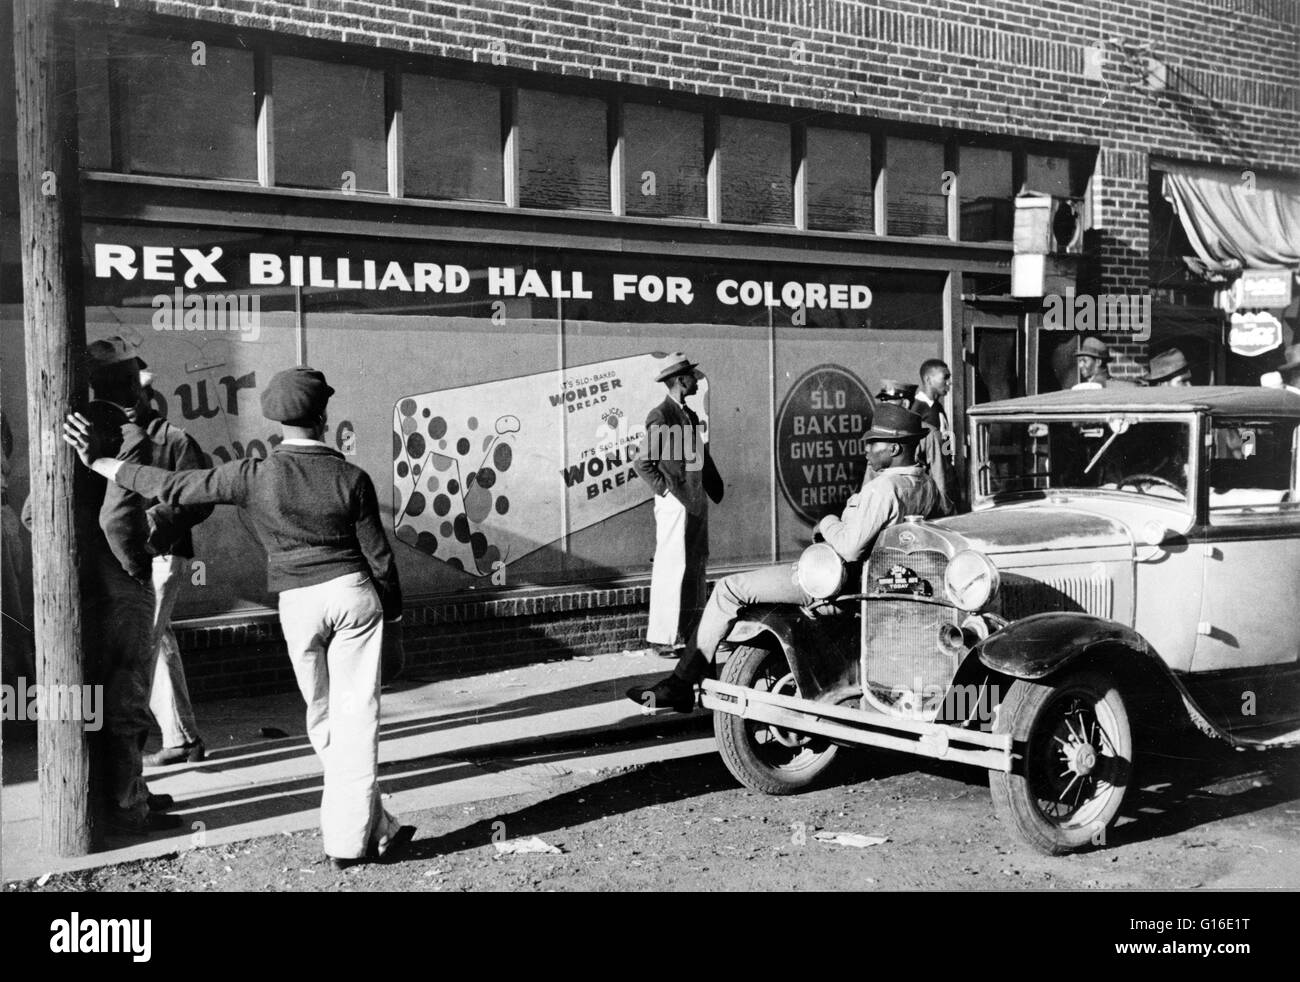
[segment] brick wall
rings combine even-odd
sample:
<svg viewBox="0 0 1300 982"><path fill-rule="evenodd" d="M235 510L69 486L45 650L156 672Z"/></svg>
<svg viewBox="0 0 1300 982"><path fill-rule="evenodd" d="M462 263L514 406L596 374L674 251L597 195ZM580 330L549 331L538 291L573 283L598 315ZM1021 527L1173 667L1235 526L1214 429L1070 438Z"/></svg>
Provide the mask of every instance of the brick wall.
<svg viewBox="0 0 1300 982"><path fill-rule="evenodd" d="M479 0L473 3L413 0L398 4L335 0L112 0L118 11L159 14L464 61L493 63L494 54L509 67L836 113L1094 145L1102 150L1092 192L1102 290L1135 290L1147 287L1146 189L1148 153L1246 169L1300 171L1300 5L1291 0L657 0ZM1164 88L1147 84L1147 56L1164 64ZM81 0L73 6L90 11L110 0ZM1085 77L1100 55L1099 77Z"/></svg>
<svg viewBox="0 0 1300 982"><path fill-rule="evenodd" d="M405 677L439 678L554 659L645 647L648 586L601 590L576 589L547 595L471 601L450 600L406 607L403 630L406 663ZM272 615L234 625L179 628L176 635L184 657L190 695L197 700L295 690L295 683L278 623Z"/></svg>

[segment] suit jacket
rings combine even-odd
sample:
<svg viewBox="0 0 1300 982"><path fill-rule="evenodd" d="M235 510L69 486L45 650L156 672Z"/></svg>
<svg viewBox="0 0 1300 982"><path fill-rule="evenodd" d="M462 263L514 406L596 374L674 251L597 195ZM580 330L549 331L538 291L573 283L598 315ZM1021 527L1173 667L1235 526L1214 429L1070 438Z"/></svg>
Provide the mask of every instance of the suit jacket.
<svg viewBox="0 0 1300 982"><path fill-rule="evenodd" d="M707 443L701 439L698 417L691 411L682 407L670 396L648 413L646 421L646 436L640 453L633 463L637 472L651 487L656 496L672 492L691 514L701 514L708 508L704 495L716 503L721 502L724 491L723 482L711 458Z"/></svg>
<svg viewBox="0 0 1300 982"><path fill-rule="evenodd" d="M194 553L191 529L209 517L215 507L211 505L179 507L150 500L146 515L149 525L148 547L157 555L175 555L193 559ZM166 470L207 469L212 463L196 441L183 430L171 424L165 419L150 412L136 421L149 445L146 463Z"/></svg>

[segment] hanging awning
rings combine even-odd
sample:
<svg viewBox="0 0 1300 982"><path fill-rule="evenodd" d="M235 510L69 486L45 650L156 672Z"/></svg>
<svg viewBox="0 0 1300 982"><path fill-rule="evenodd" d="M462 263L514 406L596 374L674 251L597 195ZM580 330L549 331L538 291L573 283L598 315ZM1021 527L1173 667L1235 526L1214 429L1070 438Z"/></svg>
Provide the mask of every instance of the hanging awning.
<svg viewBox="0 0 1300 982"><path fill-rule="evenodd" d="M1169 201L1193 247L1203 272L1213 274L1252 269L1300 266L1300 180L1258 175L1251 171L1227 172L1172 164L1161 167L1164 173L1162 195Z"/></svg>

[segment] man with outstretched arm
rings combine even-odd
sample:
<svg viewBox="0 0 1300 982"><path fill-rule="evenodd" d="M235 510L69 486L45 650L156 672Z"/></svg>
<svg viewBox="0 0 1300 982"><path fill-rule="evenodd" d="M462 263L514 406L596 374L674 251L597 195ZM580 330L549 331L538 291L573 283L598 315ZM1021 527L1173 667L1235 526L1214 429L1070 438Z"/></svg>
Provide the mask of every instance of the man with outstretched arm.
<svg viewBox="0 0 1300 982"><path fill-rule="evenodd" d="M87 466L122 487L173 506L233 503L247 511L268 553L268 588L279 595L280 622L299 687L307 704L307 733L325 769L320 826L326 855L337 869L370 859L394 859L412 839L415 828L402 825L382 808L377 777L380 664L385 629L396 631L403 607L396 566L380 521L375 491L369 476L323 442L328 399L334 392L321 373L304 365L275 374L260 398L264 417L282 423L284 438L267 459L247 458L205 470L166 471L103 458L98 436L83 416L71 415L64 427L64 437Z"/></svg>

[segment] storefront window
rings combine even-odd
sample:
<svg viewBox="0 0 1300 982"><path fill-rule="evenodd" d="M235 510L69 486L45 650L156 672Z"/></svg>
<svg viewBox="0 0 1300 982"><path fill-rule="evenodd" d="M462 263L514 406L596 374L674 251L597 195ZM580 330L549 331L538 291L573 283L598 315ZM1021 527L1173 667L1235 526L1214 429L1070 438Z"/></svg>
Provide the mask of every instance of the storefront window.
<svg viewBox="0 0 1300 982"><path fill-rule="evenodd" d="M387 162L384 71L362 66L277 56L273 68L273 105L276 185L386 193L387 187Z"/></svg>
<svg viewBox="0 0 1300 982"><path fill-rule="evenodd" d="M257 180L256 117L253 52L206 43L199 65L191 42L149 37L132 37L112 45L121 97L121 159L124 172L251 181Z"/></svg>
<svg viewBox="0 0 1300 982"><path fill-rule="evenodd" d="M819 127L809 127L806 132L807 210L808 227L814 230L874 232L871 139L868 133Z"/></svg>
<svg viewBox="0 0 1300 982"><path fill-rule="evenodd" d="M112 165L107 40L104 34L78 31L75 67L77 90L79 154L81 168L108 170Z"/></svg>
<svg viewBox="0 0 1300 982"><path fill-rule="evenodd" d="M948 235L947 198L944 192L945 157L943 144L938 142L890 137L887 142L886 174L888 234L904 236Z"/></svg>
<svg viewBox="0 0 1300 982"><path fill-rule="evenodd" d="M325 440L372 477L408 595L431 596L515 587L592 583L647 574L654 551L653 495L631 465L645 437L645 415L667 395L656 376L669 352L684 350L705 375L693 407L706 425L712 455L726 483L726 502L711 514L711 561L718 566L764 563L798 554L818 517L839 510L863 480L861 444L883 378L910 379L923 359L940 354L943 334L942 274L581 252L515 246L119 225L89 226L85 229L90 339L119 333L138 345L156 379L157 405L219 462L269 454L280 435L260 414L258 393L275 372L304 360L325 372L334 388ZM257 539L237 509L220 509L197 530L196 546L206 565L206 588L186 594L184 617L268 603ZM146 247L166 249L171 281L144 282L125 273L141 265ZM186 250L205 257L219 244L222 256L188 288Z"/></svg>
<svg viewBox="0 0 1300 982"><path fill-rule="evenodd" d="M607 144L607 109L604 100L536 90L520 89L518 95L519 169L519 203L525 207L610 211L609 171Z"/></svg>
<svg viewBox="0 0 1300 982"><path fill-rule="evenodd" d="M406 196L471 200L500 201L504 200L500 89L481 83L404 74L402 84L404 189Z"/></svg>
<svg viewBox="0 0 1300 982"><path fill-rule="evenodd" d="M787 124L760 120L723 116L720 122L720 142L722 195L721 216L722 222L742 224L793 225L793 189L791 173L791 145L790 128Z"/></svg>
<svg viewBox="0 0 1300 982"><path fill-rule="evenodd" d="M707 215L707 200L704 146L704 122L702 114L672 108L628 102L624 107L625 175L625 208L628 215L672 217L703 217Z"/></svg>
<svg viewBox="0 0 1300 982"><path fill-rule="evenodd" d="M1014 202L1011 151L985 147L961 147L959 160L960 214L960 239L968 241L1009 240L1012 235Z"/></svg>

